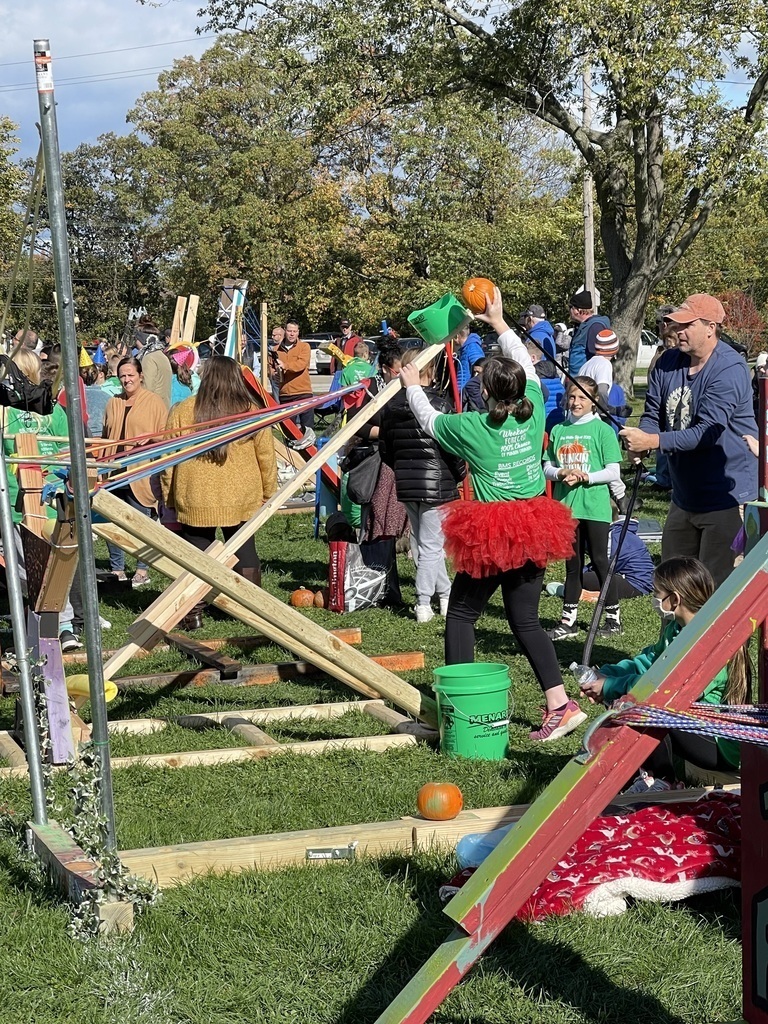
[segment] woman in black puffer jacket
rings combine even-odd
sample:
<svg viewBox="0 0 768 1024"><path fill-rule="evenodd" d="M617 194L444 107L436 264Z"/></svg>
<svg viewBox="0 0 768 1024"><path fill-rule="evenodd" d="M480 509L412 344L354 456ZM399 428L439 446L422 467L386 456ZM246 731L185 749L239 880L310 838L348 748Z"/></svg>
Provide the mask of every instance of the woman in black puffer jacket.
<svg viewBox="0 0 768 1024"><path fill-rule="evenodd" d="M416 601L415 614L417 622L428 622L435 616L431 606L432 597L437 594L441 614L446 614L451 584L446 570L440 512L441 505L459 498L457 483L464 478L466 466L463 461L443 450L438 443L421 429L410 409L403 389L383 410L379 436L382 461L394 470L397 498L407 509L411 530L411 548L416 568ZM432 365L421 371L421 383L433 408L443 414L454 411L447 399L431 386L433 369ZM412 361L417 350L407 350L402 357L403 366Z"/></svg>

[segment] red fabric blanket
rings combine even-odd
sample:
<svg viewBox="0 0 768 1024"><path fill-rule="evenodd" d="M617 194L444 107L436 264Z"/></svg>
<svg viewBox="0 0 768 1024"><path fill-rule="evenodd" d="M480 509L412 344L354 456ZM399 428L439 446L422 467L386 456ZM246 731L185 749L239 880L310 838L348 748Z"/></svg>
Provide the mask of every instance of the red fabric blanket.
<svg viewBox="0 0 768 1024"><path fill-rule="evenodd" d="M697 801L644 806L626 815L598 817L585 831L581 837L551 871L515 916L532 922L553 915L565 915L574 910L583 910L599 917L623 912L628 898L668 901L685 898L696 893L738 884L740 877L741 822L739 793L715 792ZM455 889L461 886L472 873L469 868L453 881Z"/></svg>

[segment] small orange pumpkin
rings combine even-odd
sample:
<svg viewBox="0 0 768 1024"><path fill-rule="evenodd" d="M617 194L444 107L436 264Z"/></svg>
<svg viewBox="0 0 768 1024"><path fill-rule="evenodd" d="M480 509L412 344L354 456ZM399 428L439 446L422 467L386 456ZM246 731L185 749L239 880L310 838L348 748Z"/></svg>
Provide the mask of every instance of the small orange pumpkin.
<svg viewBox="0 0 768 1024"><path fill-rule="evenodd" d="M290 602L293 607L297 607L304 608L313 606L314 598L313 592L307 588L301 587L293 592L290 598Z"/></svg>
<svg viewBox="0 0 768 1024"><path fill-rule="evenodd" d="M487 278L475 277L466 281L462 289L462 297L466 306L474 313L484 313L489 302L493 300L495 286L494 282Z"/></svg>
<svg viewBox="0 0 768 1024"><path fill-rule="evenodd" d="M420 788L417 798L417 807L420 814L425 818L431 820L449 820L455 818L463 808L463 796L460 789L456 785L449 783L438 783L430 782Z"/></svg>

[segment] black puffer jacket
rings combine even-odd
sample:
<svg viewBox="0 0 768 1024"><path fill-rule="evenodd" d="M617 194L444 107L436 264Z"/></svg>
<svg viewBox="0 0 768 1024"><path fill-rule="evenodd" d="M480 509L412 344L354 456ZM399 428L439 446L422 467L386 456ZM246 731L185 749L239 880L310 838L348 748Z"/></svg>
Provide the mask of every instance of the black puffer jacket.
<svg viewBox="0 0 768 1024"><path fill-rule="evenodd" d="M382 412L379 440L382 460L394 469L398 500L423 502L440 505L458 498L457 482L464 478L466 467L464 462L441 448L438 443L419 427L409 407L404 389L391 400ZM433 408L440 413L453 413L452 406L434 387L426 387L424 392Z"/></svg>

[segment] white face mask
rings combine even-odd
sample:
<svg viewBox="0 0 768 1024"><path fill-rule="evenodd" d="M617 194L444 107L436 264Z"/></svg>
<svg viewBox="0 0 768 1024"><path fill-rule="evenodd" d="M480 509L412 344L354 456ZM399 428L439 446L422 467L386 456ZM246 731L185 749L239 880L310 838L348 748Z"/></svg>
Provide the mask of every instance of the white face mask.
<svg viewBox="0 0 768 1024"><path fill-rule="evenodd" d="M668 598L660 598L654 595L652 598L652 602L654 610L661 618L664 621L670 621L674 619L674 611L663 609L663 601L668 600Z"/></svg>

